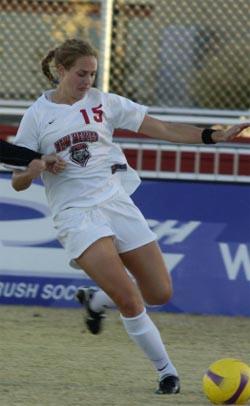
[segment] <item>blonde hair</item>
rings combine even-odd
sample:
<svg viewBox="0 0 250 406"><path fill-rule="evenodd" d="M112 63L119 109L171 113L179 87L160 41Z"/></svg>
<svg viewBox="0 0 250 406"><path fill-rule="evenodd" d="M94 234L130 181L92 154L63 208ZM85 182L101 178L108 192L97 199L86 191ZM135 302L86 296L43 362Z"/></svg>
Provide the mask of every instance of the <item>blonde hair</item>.
<svg viewBox="0 0 250 406"><path fill-rule="evenodd" d="M84 56L91 56L98 57L97 51L92 47L90 43L77 39L68 39L63 43L59 46L52 50L50 50L41 63L42 70L44 74L52 84L58 83L57 79L52 75L50 68L50 64L54 58L55 66L62 65L68 71L75 63L78 58Z"/></svg>

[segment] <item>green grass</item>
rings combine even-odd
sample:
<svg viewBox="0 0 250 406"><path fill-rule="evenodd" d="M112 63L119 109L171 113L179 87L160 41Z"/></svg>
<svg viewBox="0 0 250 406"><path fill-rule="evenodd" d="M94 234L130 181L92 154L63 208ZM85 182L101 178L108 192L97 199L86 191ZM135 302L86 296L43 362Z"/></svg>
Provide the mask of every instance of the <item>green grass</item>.
<svg viewBox="0 0 250 406"><path fill-rule="evenodd" d="M174 406L204 406L209 404L202 392L201 382L203 374L210 363L219 358L234 357L250 363L250 318L209 317L159 313L152 313L152 317L160 330L164 341L168 347L168 351L180 374L182 385L181 395L166 395L158 396L153 393L156 386L156 375L150 363L128 337L123 328L117 312L110 312L105 322L105 327L102 335L94 336L87 332L82 323L82 311L77 309L55 309L24 307L0 306L0 364L0 406L105 406L159 406L163 405Z"/></svg>

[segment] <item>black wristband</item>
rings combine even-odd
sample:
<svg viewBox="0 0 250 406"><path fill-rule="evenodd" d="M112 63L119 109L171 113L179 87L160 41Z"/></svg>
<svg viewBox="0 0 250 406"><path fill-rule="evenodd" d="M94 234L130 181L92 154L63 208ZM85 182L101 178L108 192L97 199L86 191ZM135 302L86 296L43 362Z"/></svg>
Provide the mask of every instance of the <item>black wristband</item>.
<svg viewBox="0 0 250 406"><path fill-rule="evenodd" d="M201 134L201 137L204 144L214 144L216 143L212 138L212 134L217 130L209 129L211 128L207 128L203 129L203 130Z"/></svg>

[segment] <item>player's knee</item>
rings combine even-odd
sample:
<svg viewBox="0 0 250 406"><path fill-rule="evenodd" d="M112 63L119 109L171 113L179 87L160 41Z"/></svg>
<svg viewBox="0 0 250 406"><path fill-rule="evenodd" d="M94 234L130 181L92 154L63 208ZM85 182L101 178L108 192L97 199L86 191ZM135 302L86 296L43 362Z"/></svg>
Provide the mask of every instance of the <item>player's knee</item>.
<svg viewBox="0 0 250 406"><path fill-rule="evenodd" d="M150 305L162 305L168 303L168 302L171 298L173 293L172 286L170 285L168 285L163 288L159 289L151 294L149 298L147 299L147 303Z"/></svg>
<svg viewBox="0 0 250 406"><path fill-rule="evenodd" d="M117 305L121 313L122 314L127 317L134 317L139 313L142 311L143 305L142 301L141 301L140 297L135 296L131 296L129 297L125 295L123 296L118 298L117 303Z"/></svg>

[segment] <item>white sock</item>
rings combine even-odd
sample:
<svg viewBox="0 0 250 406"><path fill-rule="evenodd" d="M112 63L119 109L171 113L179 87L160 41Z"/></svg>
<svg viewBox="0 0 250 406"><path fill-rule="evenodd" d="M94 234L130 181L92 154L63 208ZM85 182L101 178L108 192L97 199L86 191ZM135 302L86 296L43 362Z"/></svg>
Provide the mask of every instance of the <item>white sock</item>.
<svg viewBox="0 0 250 406"><path fill-rule="evenodd" d="M112 299L102 290L100 289L98 289L94 294L91 300L90 301L89 305L92 310L96 312L100 312L105 310L107 308L111 308L116 306Z"/></svg>
<svg viewBox="0 0 250 406"><path fill-rule="evenodd" d="M122 320L125 328L127 332L131 338L144 352L149 359L154 365L159 374L160 379L167 375L173 375L178 376L177 371L172 363L164 346L159 332L157 328L147 314L145 308L144 311L136 317L128 318L121 315Z"/></svg>

